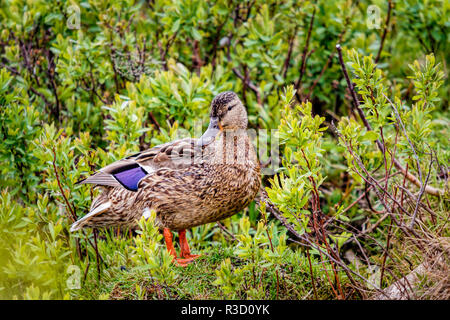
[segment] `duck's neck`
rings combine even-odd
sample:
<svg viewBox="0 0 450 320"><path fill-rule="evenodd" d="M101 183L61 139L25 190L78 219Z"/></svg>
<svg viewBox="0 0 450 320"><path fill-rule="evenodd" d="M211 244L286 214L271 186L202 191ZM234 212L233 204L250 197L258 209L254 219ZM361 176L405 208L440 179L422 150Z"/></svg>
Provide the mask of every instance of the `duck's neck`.
<svg viewBox="0 0 450 320"><path fill-rule="evenodd" d="M237 165L259 165L254 147L247 133L247 129L238 129L236 130L225 130L216 137L214 162L219 164L230 165L230 164Z"/></svg>

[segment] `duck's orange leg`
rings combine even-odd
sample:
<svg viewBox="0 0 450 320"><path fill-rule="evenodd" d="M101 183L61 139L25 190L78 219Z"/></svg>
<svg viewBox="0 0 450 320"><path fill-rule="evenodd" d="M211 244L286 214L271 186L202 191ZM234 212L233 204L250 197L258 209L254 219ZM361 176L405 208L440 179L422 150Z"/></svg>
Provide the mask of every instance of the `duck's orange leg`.
<svg viewBox="0 0 450 320"><path fill-rule="evenodd" d="M163 233L167 249L170 254L176 259L177 257L175 249L173 243L173 237L172 233L168 228L164 228Z"/></svg>
<svg viewBox="0 0 450 320"><path fill-rule="evenodd" d="M173 261L179 266L185 267L186 266L191 262L194 260L191 258L186 259L178 258L173 244L173 237L172 233L169 228L164 228L163 233L166 244L167 249L169 253L173 256Z"/></svg>
<svg viewBox="0 0 450 320"><path fill-rule="evenodd" d="M179 242L181 250L180 255L182 257L186 259L191 259L191 261L199 257L201 255L195 255L191 254L190 250L186 237L186 230L183 229L178 232L179 236Z"/></svg>

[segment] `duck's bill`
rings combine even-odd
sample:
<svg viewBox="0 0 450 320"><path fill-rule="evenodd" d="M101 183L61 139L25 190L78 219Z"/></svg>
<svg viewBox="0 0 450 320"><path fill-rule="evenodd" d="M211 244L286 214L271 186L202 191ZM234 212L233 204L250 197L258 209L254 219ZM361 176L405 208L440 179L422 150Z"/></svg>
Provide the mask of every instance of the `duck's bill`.
<svg viewBox="0 0 450 320"><path fill-rule="evenodd" d="M217 117L212 117L211 119L210 117L210 122L208 127L204 134L199 138L197 144L201 147L206 146L213 142L221 130L220 129L219 121Z"/></svg>

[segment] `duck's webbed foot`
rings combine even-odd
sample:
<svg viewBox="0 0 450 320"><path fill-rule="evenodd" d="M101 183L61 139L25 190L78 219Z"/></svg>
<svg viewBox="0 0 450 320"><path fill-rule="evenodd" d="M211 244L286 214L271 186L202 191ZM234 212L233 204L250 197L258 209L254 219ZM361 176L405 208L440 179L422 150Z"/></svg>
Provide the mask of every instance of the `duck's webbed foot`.
<svg viewBox="0 0 450 320"><path fill-rule="evenodd" d="M193 262L196 259L194 258L176 258L172 261L178 266L185 267L189 264Z"/></svg>
<svg viewBox="0 0 450 320"><path fill-rule="evenodd" d="M164 228L163 232L166 245L168 252L173 256L173 260L176 265L184 267L186 266L201 255L192 255L188 244L186 238L186 230L179 230L179 241L181 250L180 254L180 258L178 258L173 244L173 237L172 233L168 228Z"/></svg>

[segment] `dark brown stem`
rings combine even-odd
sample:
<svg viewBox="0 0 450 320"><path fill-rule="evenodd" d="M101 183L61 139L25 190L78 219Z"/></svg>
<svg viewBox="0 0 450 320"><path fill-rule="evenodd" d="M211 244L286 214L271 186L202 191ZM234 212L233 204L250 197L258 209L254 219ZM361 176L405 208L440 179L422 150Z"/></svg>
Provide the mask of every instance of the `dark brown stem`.
<svg viewBox="0 0 450 320"><path fill-rule="evenodd" d="M341 214L345 213L346 212L359 202L362 198L366 196L366 195L373 187L374 186L369 186L369 187L365 189L363 193L352 203L341 212Z"/></svg>
<svg viewBox="0 0 450 320"><path fill-rule="evenodd" d="M246 86L248 86L255 94L257 99L257 103L260 105L262 105L262 101L260 92L258 87L250 81L249 77L247 75L247 79L243 76L237 68L233 68L232 70L236 76L244 82Z"/></svg>
<svg viewBox="0 0 450 320"><path fill-rule="evenodd" d="M87 263L84 273L83 280L83 284L85 283L87 276L90 265L90 263L89 258L87 259Z"/></svg>
<svg viewBox="0 0 450 320"><path fill-rule="evenodd" d="M230 236L233 241L237 241L236 237L230 232L218 221L216 223L223 232L229 236Z"/></svg>
<svg viewBox="0 0 450 320"><path fill-rule="evenodd" d="M200 56L200 49L199 42L198 40L194 40L193 43L192 48L193 46L193 55L192 59L193 67L196 71L196 75L200 75L200 70L202 66L204 63Z"/></svg>
<svg viewBox="0 0 450 320"><path fill-rule="evenodd" d="M428 183L431 172L432 166L435 160L431 159L429 167L427 176L423 185L419 192L416 203L414 212L412 217L410 227L412 228L414 225L415 221L418 211L418 209L421 204L421 199L425 191L425 189Z"/></svg>
<svg viewBox="0 0 450 320"><path fill-rule="evenodd" d="M69 218L72 220L72 223L76 221L77 219L75 212L69 202L62 187L59 176L58 170L56 164L56 152L54 147L52 148L53 154L53 162L52 162L58 186L65 202L67 207L70 212ZM81 259L82 255L80 247L80 243L78 239L76 239L76 248L79 258L80 256Z"/></svg>
<svg viewBox="0 0 450 320"><path fill-rule="evenodd" d="M293 33L290 39L289 40L289 47L287 56L283 65L283 66L282 72L284 80L286 78L287 72L288 71L294 44L295 37L297 33L298 27L298 25L296 25L294 29Z"/></svg>
<svg viewBox="0 0 450 320"><path fill-rule="evenodd" d="M113 54L115 54L115 49L113 48L111 48L110 53L109 55L113 70L114 74L114 80L116 89L116 93L119 94L120 90L119 86L119 82L117 69L115 64L115 60L113 58ZM111 38L111 42L112 44L112 40Z"/></svg>
<svg viewBox="0 0 450 320"><path fill-rule="evenodd" d="M384 29L381 40L380 45L375 61L376 64L379 61L386 37L389 27L390 18L391 14L391 9L392 9L394 5L392 2L392 0L388 0L388 7L387 16L385 24Z"/></svg>
<svg viewBox="0 0 450 320"><path fill-rule="evenodd" d="M164 49L162 49L162 47L160 43L157 44L160 46L160 52L161 60L163 63L163 67L166 72L168 70L166 58L167 55L169 50L176 38L177 37L178 31L177 31L169 38Z"/></svg>
<svg viewBox="0 0 450 320"><path fill-rule="evenodd" d="M382 266L381 265L380 283L379 285L381 289L382 288L384 272L385 270L385 265L389 249L391 236L392 222L391 222L389 226L388 231L386 247L385 251L383 255Z"/></svg>
<svg viewBox="0 0 450 320"><path fill-rule="evenodd" d="M56 152L54 147L52 148L53 154L53 167L55 172L55 176L57 181L58 186L66 204L71 214L69 217L74 222L78 219L75 212L68 200L62 187L62 185L60 181L59 175L56 164ZM81 257L81 251L80 251L78 239L77 240L77 249L80 259ZM89 243L94 247L94 244L87 238L85 233L82 229L83 234L86 238ZM101 255L97 252L99 258L103 263L104 261Z"/></svg>
<svg viewBox="0 0 450 320"><path fill-rule="evenodd" d="M214 69L216 62L218 47L220 39L221 31L222 33L223 28L228 20L229 16L229 13L227 13L227 15L222 23L220 23L214 38L212 48L212 53L209 53L209 55L207 55L206 60L210 56L212 56L211 63Z"/></svg>
<svg viewBox="0 0 450 320"><path fill-rule="evenodd" d="M303 77L306 65L306 61L309 45L312 30L316 11L316 7L314 6L312 17L311 17L306 39L305 44L302 55L302 59L300 69L300 74L298 79L296 83L295 82L296 96L298 101L300 102L301 100L300 89L301 89L300 85Z"/></svg>
<svg viewBox="0 0 450 320"><path fill-rule="evenodd" d="M54 157L53 158L53 162L52 162L58 186L65 202L67 207L69 210L71 214L71 215L68 216L71 218L72 222L75 222L77 218L75 213L66 196L61 184L60 180L59 175L56 164L56 152L54 146L52 149Z"/></svg>
<svg viewBox="0 0 450 320"><path fill-rule="evenodd" d="M46 52L47 64L47 74L50 80L51 88L55 98L56 107L54 109L54 115L57 121L59 121L61 106L61 105L58 94L54 76L55 74L55 69L54 58L50 50Z"/></svg>
<svg viewBox="0 0 450 320"><path fill-rule="evenodd" d="M94 228L93 231L94 237L94 241L95 247L94 247L96 254L97 269L98 275L98 279L100 282L101 276L100 265L99 256L97 240L97 229Z"/></svg>
<svg viewBox="0 0 450 320"><path fill-rule="evenodd" d="M111 104L101 96L97 91L96 86L97 88L97 83L94 79L92 73L90 73L91 82L92 86L90 88L88 85L87 81L83 78L80 80L83 82L84 86L79 85L82 89L95 95L100 101L106 105L107 105ZM91 99L94 99L92 95L91 94Z"/></svg>
<svg viewBox="0 0 450 320"><path fill-rule="evenodd" d="M309 265L310 273L310 275L312 283L315 299L318 300L318 297L315 282L313 274L312 265L309 252L309 248L307 248L306 251L307 256Z"/></svg>

